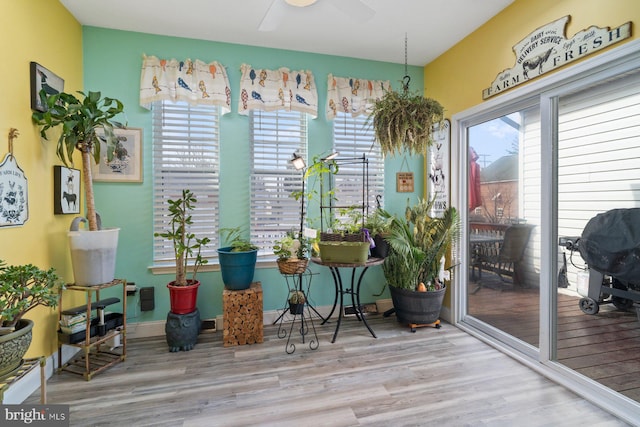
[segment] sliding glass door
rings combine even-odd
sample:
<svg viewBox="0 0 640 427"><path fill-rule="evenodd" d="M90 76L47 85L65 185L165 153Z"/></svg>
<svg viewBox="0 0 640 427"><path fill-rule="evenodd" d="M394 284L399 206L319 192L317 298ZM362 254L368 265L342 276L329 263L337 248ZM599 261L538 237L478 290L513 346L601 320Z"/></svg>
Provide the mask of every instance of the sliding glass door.
<svg viewBox="0 0 640 427"><path fill-rule="evenodd" d="M500 116L469 127L467 131L468 169L468 213L467 220L469 260L468 264L469 280L467 288L468 314L488 325L537 348L539 337L539 247L537 243L540 226L540 114L536 106Z"/></svg>
<svg viewBox="0 0 640 427"><path fill-rule="evenodd" d="M636 419L640 409L640 234L640 44L634 48L622 49L516 90L453 118L452 157L458 161L458 181L452 186L465 226L460 253L461 266L453 297L453 317L459 326L627 420Z"/></svg>

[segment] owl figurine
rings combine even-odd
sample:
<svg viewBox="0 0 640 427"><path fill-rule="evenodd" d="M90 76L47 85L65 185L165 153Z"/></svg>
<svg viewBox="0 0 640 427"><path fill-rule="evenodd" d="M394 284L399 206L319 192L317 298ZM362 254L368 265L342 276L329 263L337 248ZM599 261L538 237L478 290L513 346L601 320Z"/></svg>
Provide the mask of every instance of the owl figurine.
<svg viewBox="0 0 640 427"><path fill-rule="evenodd" d="M193 312L186 314L176 314L172 312L168 312L165 328L166 338L170 352L189 351L194 348L201 329L201 322L198 309Z"/></svg>

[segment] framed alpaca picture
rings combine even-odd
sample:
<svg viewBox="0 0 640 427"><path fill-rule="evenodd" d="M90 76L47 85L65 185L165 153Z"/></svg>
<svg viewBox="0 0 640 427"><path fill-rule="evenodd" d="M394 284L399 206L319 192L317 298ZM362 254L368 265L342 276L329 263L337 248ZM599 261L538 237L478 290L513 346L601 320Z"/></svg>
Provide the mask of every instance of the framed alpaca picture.
<svg viewBox="0 0 640 427"><path fill-rule="evenodd" d="M30 65L31 91L31 109L43 112L47 109L46 105L43 105L40 99L39 93L43 88L48 95L60 93L64 90L64 80L41 65L35 62L31 62Z"/></svg>
<svg viewBox="0 0 640 427"><path fill-rule="evenodd" d="M108 161L106 153L106 143L101 140L101 148L100 161L98 164L92 163L92 167L93 181L120 182L142 182L142 128L115 128L114 132L117 138L113 159ZM101 139L103 136L103 132L98 130L97 134Z"/></svg>
<svg viewBox="0 0 640 427"><path fill-rule="evenodd" d="M80 186L81 182L80 171L76 169L69 168L62 166L54 166L54 214L80 214Z"/></svg>

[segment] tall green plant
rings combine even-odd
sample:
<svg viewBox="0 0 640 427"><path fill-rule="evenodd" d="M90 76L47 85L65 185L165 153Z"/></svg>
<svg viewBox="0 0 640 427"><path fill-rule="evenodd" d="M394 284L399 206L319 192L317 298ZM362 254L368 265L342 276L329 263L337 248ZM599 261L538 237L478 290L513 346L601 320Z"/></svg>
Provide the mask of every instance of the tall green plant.
<svg viewBox="0 0 640 427"><path fill-rule="evenodd" d="M189 259L194 258L193 272L191 280L196 280L197 273L200 266L208 263L208 260L204 259L201 254L202 247L206 246L210 241L209 237L198 238L188 229L193 223L191 212L195 209L197 200L191 190L182 189L182 197L175 200L169 200L170 229L163 233L154 233L154 237L162 237L172 242L173 244L176 266L176 273L175 286L185 286L188 284L187 277L187 271Z"/></svg>
<svg viewBox="0 0 640 427"><path fill-rule="evenodd" d="M392 250L383 265L383 270L387 283L395 287L414 290L420 282L434 286L440 269L440 262L450 248L459 241L460 231L460 220L457 210L452 207L446 210L442 217L432 217L428 214L432 209L435 199L429 200L421 199L416 205L407 207L404 218L394 218L389 235L386 239Z"/></svg>
<svg viewBox="0 0 640 427"><path fill-rule="evenodd" d="M98 165L101 155L100 141L96 131L103 129L108 161L112 161L117 144L117 138L113 131L113 127L124 127L121 123L112 119L124 110L123 104L119 100L107 97L102 98L100 92L77 92L83 96L82 101L71 94L63 93L48 95L42 90L39 95L46 108L44 112L37 111L32 114L33 121L42 128L40 132L43 139L48 140L48 130L61 126L61 131L57 143L57 155L66 166L73 165L73 154L76 149L81 153L82 163L82 172L85 194L87 217L90 230L94 231L98 229L91 171L91 157Z"/></svg>

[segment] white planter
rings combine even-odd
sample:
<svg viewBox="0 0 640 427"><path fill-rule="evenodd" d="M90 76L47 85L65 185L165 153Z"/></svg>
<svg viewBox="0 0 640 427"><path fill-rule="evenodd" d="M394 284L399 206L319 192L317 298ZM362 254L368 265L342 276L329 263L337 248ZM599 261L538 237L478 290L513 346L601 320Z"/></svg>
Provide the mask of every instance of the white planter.
<svg viewBox="0 0 640 427"><path fill-rule="evenodd" d="M83 286L93 286L111 282L115 279L115 269L117 246L118 242L119 228L110 228L96 231L72 231L68 232L71 253L75 284Z"/></svg>

